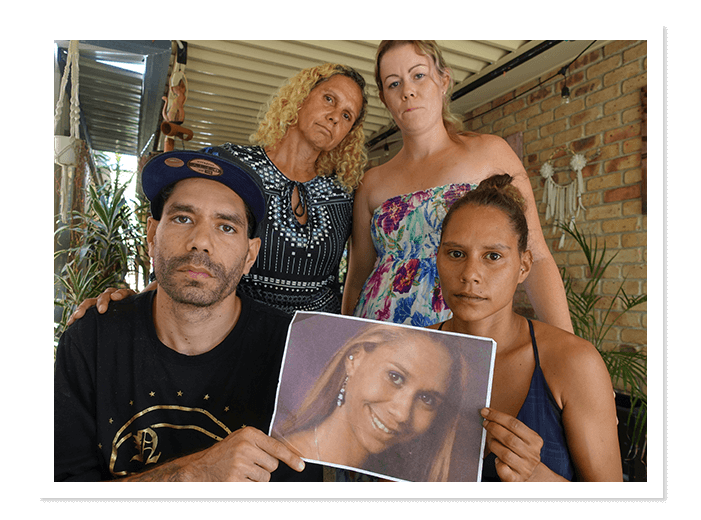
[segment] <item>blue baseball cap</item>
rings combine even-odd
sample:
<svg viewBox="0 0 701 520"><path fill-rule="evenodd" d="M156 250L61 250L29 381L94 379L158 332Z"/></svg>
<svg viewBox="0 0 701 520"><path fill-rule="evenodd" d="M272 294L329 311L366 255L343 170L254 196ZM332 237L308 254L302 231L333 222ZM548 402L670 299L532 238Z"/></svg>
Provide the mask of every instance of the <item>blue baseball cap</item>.
<svg viewBox="0 0 701 520"><path fill-rule="evenodd" d="M160 219L163 208L163 201L159 195L163 189L179 181L190 178L202 178L220 182L235 192L249 206L258 224L264 219L266 211L266 203L261 179L251 168L222 147L208 147L198 151L173 151L160 154L147 161L142 170L142 188L151 205L151 212L154 218Z"/></svg>

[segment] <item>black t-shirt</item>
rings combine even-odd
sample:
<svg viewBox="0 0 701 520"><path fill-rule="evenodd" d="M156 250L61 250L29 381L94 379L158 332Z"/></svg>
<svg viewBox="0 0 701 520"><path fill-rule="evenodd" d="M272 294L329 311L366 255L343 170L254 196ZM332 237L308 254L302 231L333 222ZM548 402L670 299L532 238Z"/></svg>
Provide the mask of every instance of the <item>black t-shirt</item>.
<svg viewBox="0 0 701 520"><path fill-rule="evenodd" d="M111 304L106 314L100 315L94 308L65 332L59 343L55 367L54 416L55 480L97 481L118 478L150 468L157 464L205 449L244 425L256 427L267 434L272 415L283 352L290 318L281 312L242 296L242 312L234 328L223 342L205 354L194 356L182 355L165 346L157 337L152 316L153 290ZM301 475L280 462L280 468L272 474L273 480L321 481L321 467L309 464Z"/></svg>

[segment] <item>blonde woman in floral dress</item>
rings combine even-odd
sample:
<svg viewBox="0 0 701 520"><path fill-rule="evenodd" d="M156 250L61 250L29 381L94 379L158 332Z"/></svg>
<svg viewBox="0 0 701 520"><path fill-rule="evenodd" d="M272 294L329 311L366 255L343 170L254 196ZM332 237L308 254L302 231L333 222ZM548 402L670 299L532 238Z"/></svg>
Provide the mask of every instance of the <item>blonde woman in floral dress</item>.
<svg viewBox="0 0 701 520"><path fill-rule="evenodd" d="M375 75L381 98L402 133L403 147L390 161L367 172L355 195L349 266L343 297L343 313L385 321L426 326L448 319L451 315L442 296L436 268L436 253L440 238L441 223L451 204L486 178L498 173L509 172L514 178L514 184L524 196L530 236L529 248L534 254L534 267L524 286L539 319L571 332L572 328L564 288L558 269L544 240L530 181L521 163L505 141L499 137L462 131L461 124L448 110L451 75L434 41L383 41L378 48Z"/></svg>

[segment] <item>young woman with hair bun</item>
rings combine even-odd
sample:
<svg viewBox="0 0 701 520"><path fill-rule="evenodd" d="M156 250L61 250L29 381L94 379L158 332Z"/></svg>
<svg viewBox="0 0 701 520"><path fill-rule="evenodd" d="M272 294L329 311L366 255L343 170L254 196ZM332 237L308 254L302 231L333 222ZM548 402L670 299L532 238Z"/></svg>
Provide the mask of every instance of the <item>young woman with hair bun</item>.
<svg viewBox="0 0 701 520"><path fill-rule="evenodd" d="M528 247L528 227L520 191L513 186L510 175L499 175L484 180L477 189L468 193L452 205L443 223L437 258L437 269L446 304L452 311L452 317L430 327L442 330L492 338L498 343L490 406L481 411L488 434L482 481L622 481L622 468L617 433L616 411L609 374L599 353L590 343L559 328L518 315L511 308L517 285L524 282L532 272L533 256Z"/></svg>

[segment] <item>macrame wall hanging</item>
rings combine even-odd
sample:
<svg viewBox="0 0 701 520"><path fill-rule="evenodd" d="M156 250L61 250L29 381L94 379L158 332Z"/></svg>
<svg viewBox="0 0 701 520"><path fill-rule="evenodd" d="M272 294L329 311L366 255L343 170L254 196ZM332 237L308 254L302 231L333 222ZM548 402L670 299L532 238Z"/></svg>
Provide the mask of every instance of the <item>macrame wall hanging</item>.
<svg viewBox="0 0 701 520"><path fill-rule="evenodd" d="M54 126L54 142L55 162L62 166L60 213L62 220L66 222L70 208L70 202L73 197L71 187L74 181L75 171L80 153L81 147L79 126L80 122L79 81L79 40L70 40L66 63L60 85L59 96L55 109ZM71 90L69 120L70 136L64 136L57 133L61 118L69 75L71 80Z"/></svg>
<svg viewBox="0 0 701 520"><path fill-rule="evenodd" d="M551 163L554 156L561 148L554 151L540 169L540 174L545 180L543 201L546 205L546 221L552 218L553 222L553 231L558 230L558 224L574 223L580 210L586 210L582 202L582 195L584 191L582 172L587 163L586 157L580 153L575 153L568 147L564 149L572 156L568 167L555 168ZM560 186L553 177L556 171L568 170L571 168L575 173L575 178L568 183ZM563 232L559 242L559 248L564 247L565 233Z"/></svg>

